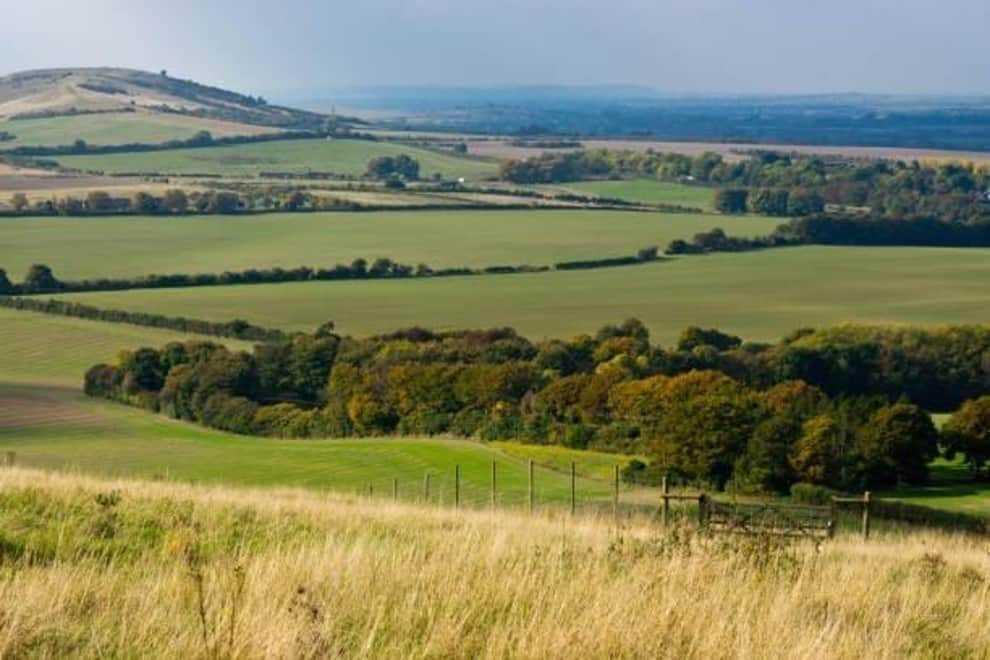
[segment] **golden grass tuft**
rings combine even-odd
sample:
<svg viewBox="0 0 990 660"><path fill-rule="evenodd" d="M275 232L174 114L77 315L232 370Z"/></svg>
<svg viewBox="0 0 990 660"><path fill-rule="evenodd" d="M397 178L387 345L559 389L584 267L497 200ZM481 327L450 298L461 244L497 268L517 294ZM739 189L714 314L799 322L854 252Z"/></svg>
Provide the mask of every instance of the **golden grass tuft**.
<svg viewBox="0 0 990 660"><path fill-rule="evenodd" d="M609 519L439 509L290 490L245 490L151 482L116 481L7 468L0 477L0 656L334 657L789 657L814 658L987 657L990 653L990 540L931 532L879 535L868 543L844 536L818 547L808 543L785 545L771 539L707 537L687 526L663 532L648 521L630 521L617 528Z"/></svg>

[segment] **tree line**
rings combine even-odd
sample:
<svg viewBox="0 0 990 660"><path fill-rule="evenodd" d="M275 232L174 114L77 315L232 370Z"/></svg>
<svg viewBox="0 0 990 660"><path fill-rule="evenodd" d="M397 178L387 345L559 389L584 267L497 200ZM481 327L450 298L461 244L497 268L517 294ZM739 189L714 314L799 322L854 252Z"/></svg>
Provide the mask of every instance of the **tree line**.
<svg viewBox="0 0 990 660"><path fill-rule="evenodd" d="M91 144L80 138L70 144L46 146L40 145L24 145L5 150L1 153L23 157L42 157L76 155L97 155L121 153L142 152L249 144L288 140L325 139L327 135L321 132L296 130L244 135L214 136L208 131L202 130L185 139L176 139L158 143L145 143L141 142L110 144Z"/></svg>
<svg viewBox="0 0 990 660"><path fill-rule="evenodd" d="M274 212L364 211L399 208L394 205L375 205L298 190L275 194L269 190L252 190L237 192L229 190L193 191L188 193L180 189L168 189L160 196L141 191L128 197L115 197L104 191L92 191L83 198L68 196L32 202L24 193L13 193L8 202L10 211L0 210L0 216L44 216L75 217L117 215L226 215ZM410 206L416 210L451 209L459 206L445 203L433 205L425 204ZM480 208L477 203L462 208ZM498 205L503 209L512 206Z"/></svg>
<svg viewBox="0 0 990 660"><path fill-rule="evenodd" d="M742 237L729 236L719 227L697 233L689 239L675 239L668 244L665 253L672 255L717 252L737 252L778 247L806 245L936 246L941 247L990 247L990 222L971 224L947 222L933 218L894 219L838 214L794 218L779 226L768 236Z"/></svg>
<svg viewBox="0 0 990 660"><path fill-rule="evenodd" d="M865 210L874 217L891 218L926 216L949 222L973 223L990 221L990 167L956 163L924 164L914 161L865 160L759 151L738 162L728 162L719 154L709 153L693 156L672 153L619 151L597 149L545 154L534 157L503 162L500 167L501 178L517 183L556 183L592 178L645 177L707 185L724 189L716 194L716 207L731 213L749 210L770 215L804 216L822 212L826 204Z"/></svg>
<svg viewBox="0 0 990 660"><path fill-rule="evenodd" d="M223 190L197 191L187 192L178 188L168 189L161 196L139 191L128 197L116 197L104 190L94 190L82 197L68 196L32 201L22 192L12 194L5 208L0 207L0 216L57 216L74 217L116 215L224 215L275 212L324 212L393 210L405 207L393 204L371 204L334 196L317 194L301 188L289 186L239 186L234 183L226 183ZM701 209L670 204L641 204L617 198L564 193L547 194L530 190L508 191L496 188L477 188L437 183L417 186L416 192L470 192L553 201L561 204L545 203L538 205L523 202L496 204L480 201L458 204L446 199L433 203L416 203L404 208L416 210L446 210L495 208L502 210L521 208L575 208L569 203L577 203L589 207L640 210L644 208L655 211L671 213L699 213ZM380 192L382 188L369 184L360 184L345 189ZM266 172L264 177L292 179L292 176L278 177ZM390 177L387 181L403 180Z"/></svg>
<svg viewBox="0 0 990 660"><path fill-rule="evenodd" d="M156 314L104 309L82 304L64 301L0 296L0 307L11 309L108 322L174 330L179 332L229 338L250 341L270 342L285 339L285 334L279 330L261 327L240 319L227 322L217 322L181 317L172 317Z"/></svg>
<svg viewBox="0 0 990 660"><path fill-rule="evenodd" d="M985 356L990 355L990 328L970 326L933 330L847 326L797 332L773 345L750 344L716 329L687 328L669 350L653 345L642 322L630 320L571 340L528 341L509 328L439 332L416 327L362 340L339 336L330 323L310 335L295 335L285 341L257 346L252 353L236 353L218 345L196 342L123 353L116 363L96 365L85 374L86 392L233 432L284 437L330 437L396 434L448 434L633 452L650 456L650 466L632 466L628 472L670 473L690 482L757 492L787 492L799 484L847 490L926 482L929 462L939 455L962 454L978 474L990 457L990 377ZM964 405L939 434L926 409Z"/></svg>
<svg viewBox="0 0 990 660"><path fill-rule="evenodd" d="M74 105L67 108L51 108L42 110L17 113L10 116L7 120L12 121L44 119L62 117L70 117L90 115L121 114L131 114L136 112L135 108L130 106L113 108L79 108ZM109 88L98 84L88 86L84 83L79 86L85 89L93 89L93 91L103 91L99 87Z"/></svg>
<svg viewBox="0 0 990 660"><path fill-rule="evenodd" d="M652 246L639 250L635 256L559 262L552 265L495 265L476 268L461 267L433 268L423 263L414 266L397 262L387 258L379 258L369 261L363 258L356 259L349 264L338 264L330 268L314 268L303 266L292 268L252 269L217 273L150 275L115 279L105 278L64 281L59 279L50 266L43 264L31 264L21 283L12 282L4 269L0 268L0 296L12 296L54 293L69 293L139 289L171 288L295 282L411 278L536 273L558 270L605 268L633 265L659 260L658 248Z"/></svg>

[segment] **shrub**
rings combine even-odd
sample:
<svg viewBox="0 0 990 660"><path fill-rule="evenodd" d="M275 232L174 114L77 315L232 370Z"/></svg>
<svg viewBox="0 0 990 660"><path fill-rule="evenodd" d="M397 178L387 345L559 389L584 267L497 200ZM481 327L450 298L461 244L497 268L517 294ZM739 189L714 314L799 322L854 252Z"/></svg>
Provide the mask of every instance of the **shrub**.
<svg viewBox="0 0 990 660"><path fill-rule="evenodd" d="M797 502L816 505L825 505L830 503L831 499L835 494L835 491L820 485L803 482L793 483L790 489L791 497Z"/></svg>

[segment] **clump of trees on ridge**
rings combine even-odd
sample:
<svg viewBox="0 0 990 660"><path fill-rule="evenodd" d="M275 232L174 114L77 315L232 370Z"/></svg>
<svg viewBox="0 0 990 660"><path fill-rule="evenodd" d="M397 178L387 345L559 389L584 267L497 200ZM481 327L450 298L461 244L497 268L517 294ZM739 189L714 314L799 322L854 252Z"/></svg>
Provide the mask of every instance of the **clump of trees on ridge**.
<svg viewBox="0 0 990 660"><path fill-rule="evenodd" d="M395 156L382 156L374 158L368 163L367 170L368 177L373 179L388 180L394 177L408 181L414 181L419 178L420 170L420 162L405 154L400 154Z"/></svg>

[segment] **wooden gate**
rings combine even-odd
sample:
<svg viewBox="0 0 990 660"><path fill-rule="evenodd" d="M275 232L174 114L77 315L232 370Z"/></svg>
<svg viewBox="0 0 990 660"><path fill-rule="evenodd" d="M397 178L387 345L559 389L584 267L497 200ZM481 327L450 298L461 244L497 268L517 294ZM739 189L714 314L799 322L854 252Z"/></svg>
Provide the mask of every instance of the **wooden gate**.
<svg viewBox="0 0 990 660"><path fill-rule="evenodd" d="M835 534L834 507L825 506L767 503L755 503L723 502L703 496L699 498L700 509L699 518L703 525L715 532L746 534L769 534L783 536L818 538L830 538Z"/></svg>
<svg viewBox="0 0 990 660"><path fill-rule="evenodd" d="M669 521L671 501L692 501L698 504L698 521L701 526L716 532L747 534L770 534L795 537L830 538L834 536L836 521L836 502L843 501L834 497L828 506L762 502L737 502L718 501L703 493L690 495L671 493L666 476L662 482L661 501L662 499L661 520L665 527ZM868 535L868 522L869 492L864 499L866 506L864 510L864 532Z"/></svg>

